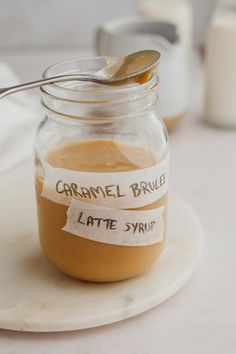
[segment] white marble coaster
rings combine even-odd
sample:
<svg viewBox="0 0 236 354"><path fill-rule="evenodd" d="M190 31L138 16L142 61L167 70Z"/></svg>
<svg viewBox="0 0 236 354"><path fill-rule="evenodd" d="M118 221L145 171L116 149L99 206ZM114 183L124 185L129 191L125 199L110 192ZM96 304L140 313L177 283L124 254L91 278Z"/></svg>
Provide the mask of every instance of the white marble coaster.
<svg viewBox="0 0 236 354"><path fill-rule="evenodd" d="M28 331L63 331L88 328L115 322L138 314L159 304L179 290L191 277L199 261L202 245L202 231L198 218L188 204L177 196L170 195L169 202L169 215L168 238L165 249L159 260L145 273L131 280L109 284L94 284L77 281L63 275L50 265L41 253L37 236L32 166L28 163L0 179L1 208L0 213L0 328Z"/></svg>

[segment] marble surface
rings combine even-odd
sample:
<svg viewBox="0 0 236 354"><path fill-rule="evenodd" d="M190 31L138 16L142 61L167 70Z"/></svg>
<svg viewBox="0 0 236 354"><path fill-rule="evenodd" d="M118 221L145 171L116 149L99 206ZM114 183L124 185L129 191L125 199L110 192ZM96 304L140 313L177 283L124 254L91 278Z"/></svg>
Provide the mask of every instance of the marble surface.
<svg viewBox="0 0 236 354"><path fill-rule="evenodd" d="M119 282L111 284L92 284L71 279L62 274L52 267L42 254L39 246L37 234L32 165L30 162L22 165L0 179L0 195L5 199L4 208L0 215L0 324L0 328L28 331L64 331L94 327L122 320L147 310L167 299L182 287L192 275L199 261L202 248L202 232L199 220L191 208L179 197L170 194L169 201L168 236L166 246L159 260L145 273L128 281Z"/></svg>
<svg viewBox="0 0 236 354"><path fill-rule="evenodd" d="M236 287L236 259L235 255L236 243L235 231L236 233L235 210L236 190L235 186L236 174L236 130L232 131L215 129L203 123L202 103L204 94L202 74L202 65L196 56L193 63L191 79L191 109L187 118L170 136L172 154L171 165L171 188L182 196L193 206L202 221L205 235L203 255L197 271L191 280L182 290L160 305L142 314L117 323L92 329L62 333L28 333L0 330L0 354L7 354L63 354L67 352L73 354L171 354L234 354L236 350L236 314L235 309ZM44 52L24 53L16 55L1 55L1 60L7 60L20 75L22 79L34 79L43 68L57 61L77 56L83 54L79 49L69 52Z"/></svg>

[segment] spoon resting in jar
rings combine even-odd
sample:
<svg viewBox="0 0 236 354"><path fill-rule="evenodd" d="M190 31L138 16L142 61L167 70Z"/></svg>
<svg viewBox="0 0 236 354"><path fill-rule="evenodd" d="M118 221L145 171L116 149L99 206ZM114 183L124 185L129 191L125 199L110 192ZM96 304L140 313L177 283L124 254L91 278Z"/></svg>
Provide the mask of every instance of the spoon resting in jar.
<svg viewBox="0 0 236 354"><path fill-rule="evenodd" d="M46 85L51 84L62 82L71 81L87 81L104 84L108 84L117 83L132 79L137 77L147 72L152 70L158 64L160 57L160 53L156 51L152 50L143 50L131 54L124 57L117 58L100 70L91 74L65 74L52 77L48 78L44 78L39 80L4 88L0 88L0 99L10 94L29 89L35 88Z"/></svg>

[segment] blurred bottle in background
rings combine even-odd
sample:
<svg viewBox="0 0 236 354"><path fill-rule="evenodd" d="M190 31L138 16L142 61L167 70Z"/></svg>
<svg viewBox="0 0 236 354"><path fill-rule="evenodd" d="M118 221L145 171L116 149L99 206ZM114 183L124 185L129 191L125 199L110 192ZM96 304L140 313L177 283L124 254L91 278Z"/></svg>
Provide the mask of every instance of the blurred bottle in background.
<svg viewBox="0 0 236 354"><path fill-rule="evenodd" d="M129 54L132 52L145 49L151 49L158 50L161 54L161 62L159 70L160 85L158 89L160 100L159 112L166 125L169 130L176 126L186 115L189 109L189 62L192 45L192 8L190 4L187 0L147 0L141 2L138 11L138 15L111 20L105 23L98 29L96 39L96 47L99 55L120 56Z"/></svg>
<svg viewBox="0 0 236 354"><path fill-rule="evenodd" d="M183 49L183 53L181 67L185 68L182 72L182 76L181 83L179 80L179 86L178 90L182 92L182 96L186 98L182 102L186 101L182 109L182 114L176 115L174 118L166 117L166 126L173 127L181 120L180 118L184 117L188 111L189 107L189 82L190 60L192 49L192 42L193 22L192 7L188 0L143 0L139 7L139 13L142 17L174 25L179 39L179 46ZM171 96L173 92L177 100L180 93L174 92L173 91L173 82L170 81L175 78L171 78L169 74L168 76L160 74L160 84L162 87L164 79L169 81L169 96L170 94L169 104L171 104ZM176 63L176 72L178 69L177 65L181 65ZM161 100L167 99L164 97L160 97ZM168 91L163 96L168 96Z"/></svg>
<svg viewBox="0 0 236 354"><path fill-rule="evenodd" d="M184 46L186 50L187 55L189 55L191 51L192 45L192 29L193 25L192 12L192 8L190 3L186 0L143 0L140 5L139 10L140 15L150 19L154 19L172 24L174 24L177 28L177 32L179 36L181 42Z"/></svg>
<svg viewBox="0 0 236 354"><path fill-rule="evenodd" d="M223 127L236 127L236 0L228 0L219 2L213 16L209 28L206 44L206 113L206 120L210 123Z"/></svg>

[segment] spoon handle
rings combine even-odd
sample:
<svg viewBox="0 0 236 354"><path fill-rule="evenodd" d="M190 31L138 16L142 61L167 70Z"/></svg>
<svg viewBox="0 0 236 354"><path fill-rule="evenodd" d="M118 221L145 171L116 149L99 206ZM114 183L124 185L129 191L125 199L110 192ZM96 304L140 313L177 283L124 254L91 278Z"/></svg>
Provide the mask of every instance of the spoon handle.
<svg viewBox="0 0 236 354"><path fill-rule="evenodd" d="M10 94L21 91L29 89L35 88L46 85L60 82L71 81L75 80L84 81L100 82L103 80L96 77L80 74L68 74L64 75L60 75L53 77L38 80L26 83L8 87L2 88L0 88L0 99Z"/></svg>

